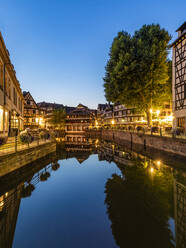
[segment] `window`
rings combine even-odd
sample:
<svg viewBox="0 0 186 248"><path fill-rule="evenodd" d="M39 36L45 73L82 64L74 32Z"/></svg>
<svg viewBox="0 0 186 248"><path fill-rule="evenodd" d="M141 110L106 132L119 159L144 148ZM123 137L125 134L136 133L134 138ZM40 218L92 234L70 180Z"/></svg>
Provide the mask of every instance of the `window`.
<svg viewBox="0 0 186 248"><path fill-rule="evenodd" d="M30 105L30 100L27 100L27 104Z"/></svg>
<svg viewBox="0 0 186 248"><path fill-rule="evenodd" d="M165 107L165 108L170 109L170 104L166 104Z"/></svg>
<svg viewBox="0 0 186 248"><path fill-rule="evenodd" d="M17 105L17 93L14 87L13 89L13 99L14 105L18 106Z"/></svg>
<svg viewBox="0 0 186 248"><path fill-rule="evenodd" d="M186 83L184 83L184 99L186 99Z"/></svg>
<svg viewBox="0 0 186 248"><path fill-rule="evenodd" d="M179 118L177 118L177 126L180 127L185 127L185 118L183 117Z"/></svg>
<svg viewBox="0 0 186 248"><path fill-rule="evenodd" d="M0 64L0 87L3 91L3 66L4 65Z"/></svg>

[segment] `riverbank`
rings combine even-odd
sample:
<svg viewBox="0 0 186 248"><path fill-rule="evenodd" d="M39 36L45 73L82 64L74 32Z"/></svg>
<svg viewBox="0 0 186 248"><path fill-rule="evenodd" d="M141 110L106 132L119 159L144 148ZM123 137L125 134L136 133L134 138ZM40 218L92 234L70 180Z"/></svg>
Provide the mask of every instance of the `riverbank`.
<svg viewBox="0 0 186 248"><path fill-rule="evenodd" d="M56 143L52 141L48 141L47 143L37 145L37 146L25 148L24 150L18 151L15 153L7 154L3 156L0 156L0 177L1 177L14 171L37 160L42 158L51 153L55 152L56 150Z"/></svg>
<svg viewBox="0 0 186 248"><path fill-rule="evenodd" d="M141 147L144 151L147 147L149 148L159 150L164 152L186 157L186 140L182 139L165 137L150 135L139 133L135 133L116 130L105 130L103 129L101 133L101 137L106 140L114 141L121 144L126 141L132 147L133 145L137 145Z"/></svg>

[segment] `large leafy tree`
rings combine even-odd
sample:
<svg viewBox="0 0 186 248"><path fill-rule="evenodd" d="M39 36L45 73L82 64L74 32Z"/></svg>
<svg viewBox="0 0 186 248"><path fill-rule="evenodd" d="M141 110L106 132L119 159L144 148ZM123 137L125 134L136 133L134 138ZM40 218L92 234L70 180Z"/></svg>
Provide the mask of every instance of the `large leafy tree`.
<svg viewBox="0 0 186 248"><path fill-rule="evenodd" d="M168 94L166 87L168 83L168 64L167 59L168 53L167 46L171 37L165 29L161 29L159 25L151 24L153 25L145 25L139 30L135 32L133 36L123 31L118 33L117 37L115 37L110 50L109 57L106 67L106 71L104 79L105 83L104 84L106 99L114 103L119 102L128 106L135 106L138 110L143 111L147 114L148 123L151 125L151 120L150 109L159 106L165 99Z"/></svg>
<svg viewBox="0 0 186 248"><path fill-rule="evenodd" d="M65 125L66 116L66 112L65 109L56 109L58 110L54 110L50 119L50 122L53 126L54 125L55 128L64 129Z"/></svg>

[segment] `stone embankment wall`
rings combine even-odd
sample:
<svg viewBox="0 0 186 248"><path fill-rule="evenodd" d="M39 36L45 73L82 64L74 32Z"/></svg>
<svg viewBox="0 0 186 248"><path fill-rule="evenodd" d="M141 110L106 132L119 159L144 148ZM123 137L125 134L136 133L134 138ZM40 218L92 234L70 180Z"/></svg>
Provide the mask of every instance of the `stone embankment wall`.
<svg viewBox="0 0 186 248"><path fill-rule="evenodd" d="M106 140L113 140L119 142L127 141L129 144L129 141L131 145L134 144L140 145L144 147L144 148L148 147L160 150L166 152L172 153L183 156L186 156L186 140L182 139L173 138L157 136L153 135L148 135L133 133L115 130L102 130L102 138Z"/></svg>
<svg viewBox="0 0 186 248"><path fill-rule="evenodd" d="M16 153L3 156L0 157L0 177L1 177L14 171L26 165L51 153L56 151L56 144L55 142L51 142L49 143L43 144L36 147L25 149L27 150L19 151Z"/></svg>

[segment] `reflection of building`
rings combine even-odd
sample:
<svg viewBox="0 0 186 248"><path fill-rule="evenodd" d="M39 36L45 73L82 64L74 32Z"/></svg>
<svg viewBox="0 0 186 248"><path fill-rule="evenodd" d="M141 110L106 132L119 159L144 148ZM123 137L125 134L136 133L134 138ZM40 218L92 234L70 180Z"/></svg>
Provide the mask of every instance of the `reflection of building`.
<svg viewBox="0 0 186 248"><path fill-rule="evenodd" d="M8 50L7 50L2 36L0 32L0 137L3 136L8 136L8 134L13 134L14 130L17 129L22 130L23 128L23 116L24 100L20 86L19 82L16 77L16 73L10 59Z"/></svg>
<svg viewBox="0 0 186 248"><path fill-rule="evenodd" d="M98 150L98 154L99 160L105 160L111 162L115 162L116 164L127 165L131 166L134 165L134 160L133 162L131 153L127 152L126 152L118 146L112 143L108 142L104 142L102 143L101 143Z"/></svg>
<svg viewBox="0 0 186 248"><path fill-rule="evenodd" d="M86 137L86 136L79 134L67 134L65 137L65 147L67 151L91 151L93 150L95 141L91 139Z"/></svg>
<svg viewBox="0 0 186 248"><path fill-rule="evenodd" d="M20 186L17 187L17 188L10 191L0 196L0 247L5 248L11 248L12 246L14 235L17 219L19 208L20 203L21 199L20 192Z"/></svg>
<svg viewBox="0 0 186 248"><path fill-rule="evenodd" d="M85 106L81 104L79 104L76 108L68 113L67 112L66 125L65 130L67 134L70 133L83 133L90 127L95 126L96 116L96 111L94 110L92 110Z"/></svg>
<svg viewBox="0 0 186 248"><path fill-rule="evenodd" d="M30 93L31 92L26 92L24 91L23 93L25 101L24 112L24 127L27 128L35 129L36 128L44 128L45 126L44 114L44 110L41 110L38 106Z"/></svg>
<svg viewBox="0 0 186 248"><path fill-rule="evenodd" d="M173 49L172 58L173 64L172 62L173 77L172 81L173 101L173 110L175 118L174 121L173 126L176 127L182 127L186 128L186 22L184 22L177 30L178 34L178 38L174 41L172 45Z"/></svg>
<svg viewBox="0 0 186 248"><path fill-rule="evenodd" d="M67 158L71 158L75 157L77 159L80 164L86 160L87 160L90 155L95 152L95 140L90 139L82 135L80 135L76 134L72 135L69 134L65 136L65 149L67 153L66 159Z"/></svg>
<svg viewBox="0 0 186 248"><path fill-rule="evenodd" d="M174 180L174 201L175 219L176 238L176 247L181 248L185 248L186 246L186 187L182 182L178 182L178 180Z"/></svg>

